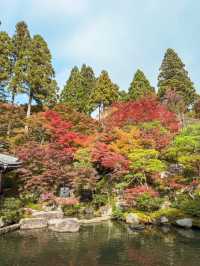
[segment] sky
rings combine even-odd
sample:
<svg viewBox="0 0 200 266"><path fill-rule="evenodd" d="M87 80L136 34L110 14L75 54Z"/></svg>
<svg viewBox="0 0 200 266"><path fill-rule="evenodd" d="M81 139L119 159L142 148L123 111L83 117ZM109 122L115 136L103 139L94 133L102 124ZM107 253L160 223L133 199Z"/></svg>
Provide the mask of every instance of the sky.
<svg viewBox="0 0 200 266"><path fill-rule="evenodd" d="M28 25L31 35L40 34L47 42L51 51L53 59L53 63L56 73L56 78L60 87L64 85L74 64L80 66L84 63L91 66L97 75L104 69L108 71L112 80L119 85L122 89L127 90L135 72L138 68L144 71L153 86L156 86L159 69L162 60L166 49L169 48L174 48L185 64L191 78L195 85L196 89L200 92L200 77L199 72L200 50L200 18L199 14L200 8L200 0L143 0L0 0L0 19L2 23L0 30L8 31L11 36L15 30L15 24L19 21L25 20Z"/></svg>

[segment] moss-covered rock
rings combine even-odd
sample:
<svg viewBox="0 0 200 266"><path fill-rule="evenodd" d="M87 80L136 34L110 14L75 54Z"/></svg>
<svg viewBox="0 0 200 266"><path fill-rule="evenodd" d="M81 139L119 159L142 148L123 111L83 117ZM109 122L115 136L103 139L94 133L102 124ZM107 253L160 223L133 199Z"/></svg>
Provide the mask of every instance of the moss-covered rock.
<svg viewBox="0 0 200 266"><path fill-rule="evenodd" d="M161 217L165 216L166 217L169 219L169 222L173 222L177 219L179 218L183 218L184 217L184 213L180 210L175 208L164 208L166 209L161 209L150 214L150 216L152 219L157 221L161 219Z"/></svg>

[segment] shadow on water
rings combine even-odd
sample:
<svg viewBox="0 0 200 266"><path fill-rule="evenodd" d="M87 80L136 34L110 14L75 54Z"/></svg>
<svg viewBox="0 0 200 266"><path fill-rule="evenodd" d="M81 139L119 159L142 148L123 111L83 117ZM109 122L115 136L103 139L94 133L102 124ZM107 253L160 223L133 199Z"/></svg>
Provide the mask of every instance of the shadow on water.
<svg viewBox="0 0 200 266"><path fill-rule="evenodd" d="M143 231L135 232L131 230L126 226L116 223L106 222L101 224L82 227L80 233L57 233L45 230L23 231L14 232L0 237L0 266L174 266L200 266L200 231L186 230L178 228L169 228L165 227L161 228L149 227Z"/></svg>

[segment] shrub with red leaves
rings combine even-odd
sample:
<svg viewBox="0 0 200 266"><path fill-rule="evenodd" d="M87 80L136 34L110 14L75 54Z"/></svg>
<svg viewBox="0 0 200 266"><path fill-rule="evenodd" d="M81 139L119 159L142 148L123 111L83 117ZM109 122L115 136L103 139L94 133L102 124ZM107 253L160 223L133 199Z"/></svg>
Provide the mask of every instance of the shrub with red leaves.
<svg viewBox="0 0 200 266"><path fill-rule="evenodd" d="M133 188L129 188L125 190L124 194L124 198L128 204L129 204L136 200L137 198L138 197L143 194L146 193L150 196L152 197L156 197L159 196L159 193L154 190L154 189L149 186L145 185L140 185L142 186L138 186Z"/></svg>
<svg viewBox="0 0 200 266"><path fill-rule="evenodd" d="M79 200L75 198L67 198L55 197L55 199L54 199L56 204L58 205L67 206L73 206L79 204Z"/></svg>
<svg viewBox="0 0 200 266"><path fill-rule="evenodd" d="M103 143L97 143L95 147L93 148L92 153L92 158L93 162L98 163L102 166L107 169L114 170L127 170L128 168L129 163L127 159L123 156L117 153L110 151L107 145Z"/></svg>
<svg viewBox="0 0 200 266"><path fill-rule="evenodd" d="M127 124L135 124L152 121L160 121L161 125L170 130L170 132L177 132L180 126L177 118L175 113L168 111L167 108L154 98L144 98L137 101L129 102L123 102L114 104L112 107L113 110L110 115L105 118L104 123L107 128L121 127Z"/></svg>
<svg viewBox="0 0 200 266"><path fill-rule="evenodd" d="M72 127L72 124L66 121L64 121L62 120L60 115L56 112L51 110L49 110L43 113L44 116L47 120L47 124L44 126L52 132L52 134L53 140L59 144L63 145L64 147L69 148L72 144L76 143L76 139L83 136L80 136L78 133L71 131Z"/></svg>

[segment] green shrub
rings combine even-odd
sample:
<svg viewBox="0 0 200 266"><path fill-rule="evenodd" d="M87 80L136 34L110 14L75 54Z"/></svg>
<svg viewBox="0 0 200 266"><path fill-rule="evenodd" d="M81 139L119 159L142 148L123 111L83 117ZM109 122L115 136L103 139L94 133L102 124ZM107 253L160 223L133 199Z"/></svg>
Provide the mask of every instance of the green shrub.
<svg viewBox="0 0 200 266"><path fill-rule="evenodd" d="M14 210L20 209L22 207L22 203L21 200L11 197L12 198L6 198L2 200L1 205L1 209L5 209Z"/></svg>
<svg viewBox="0 0 200 266"><path fill-rule="evenodd" d="M0 218L1 216L6 225L9 225L14 223L18 223L20 219L21 219L23 215L22 209L22 203L19 199L13 198L6 198L1 201L0 210Z"/></svg>
<svg viewBox="0 0 200 266"><path fill-rule="evenodd" d="M108 202L108 196L103 194L102 195L100 194L96 194L93 196L93 200L92 203L94 207L95 205L95 208L98 208L107 204Z"/></svg>
<svg viewBox="0 0 200 266"><path fill-rule="evenodd" d="M182 218L184 217L184 213L179 209L170 207L168 208L160 209L160 210L152 212L151 214L150 212L150 217L157 220L161 218L162 216L166 216L168 219L172 221L177 219Z"/></svg>
<svg viewBox="0 0 200 266"><path fill-rule="evenodd" d="M112 219L119 220L124 220L124 212L119 208L115 208L117 207L113 208L112 215Z"/></svg>
<svg viewBox="0 0 200 266"><path fill-rule="evenodd" d="M172 206L174 208L180 209L180 205L184 202L186 202L190 199L189 198L187 194L180 193L182 194L176 195L177 196L173 199Z"/></svg>
<svg viewBox="0 0 200 266"><path fill-rule="evenodd" d="M66 206L68 205L63 206L62 209L64 213L65 216L77 216L79 213L81 207L80 204L75 204L77 205L72 205Z"/></svg>
<svg viewBox="0 0 200 266"><path fill-rule="evenodd" d="M185 200L180 203L179 208L185 213L192 216L196 217L200 217L200 199L196 199L192 200L193 199L187 199L189 200Z"/></svg>
<svg viewBox="0 0 200 266"><path fill-rule="evenodd" d="M20 200L24 203L22 204L27 205L31 203L37 203L39 200L39 194L35 193L24 193L20 195Z"/></svg>
<svg viewBox="0 0 200 266"><path fill-rule="evenodd" d="M138 210L150 212L158 210L163 202L163 199L158 197L153 197L148 194L149 193L145 193L141 195L136 199L136 207Z"/></svg>
<svg viewBox="0 0 200 266"><path fill-rule="evenodd" d="M28 203L26 206L26 207L34 210L41 211L43 210L43 208L42 204L38 203Z"/></svg>
<svg viewBox="0 0 200 266"><path fill-rule="evenodd" d="M4 209L6 210L2 210L0 214L0 215L2 218L6 226L7 225L12 225L10 224L18 223L23 216L23 214L21 210L8 210Z"/></svg>

